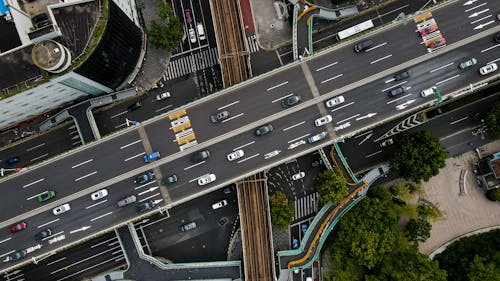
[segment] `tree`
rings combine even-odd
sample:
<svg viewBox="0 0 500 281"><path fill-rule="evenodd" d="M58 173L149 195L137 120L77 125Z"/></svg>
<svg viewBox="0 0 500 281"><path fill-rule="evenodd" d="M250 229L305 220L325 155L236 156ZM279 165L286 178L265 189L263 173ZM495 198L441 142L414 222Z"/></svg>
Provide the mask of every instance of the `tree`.
<svg viewBox="0 0 500 281"><path fill-rule="evenodd" d="M149 40L154 47L169 50L169 51L176 48L179 41L183 38L184 34L183 30L180 23L179 19L174 16L170 6L167 5L165 1L159 1L158 3L160 22L153 20L150 26L146 31Z"/></svg>
<svg viewBox="0 0 500 281"><path fill-rule="evenodd" d="M425 131L420 131L410 134L404 132L398 135L395 142L395 149L392 162L392 168L399 174L406 179L418 182L421 180L428 181L431 177L436 175L439 173L439 169L445 167L445 160L447 153L439 143L439 140L431 136L429 132Z"/></svg>
<svg viewBox="0 0 500 281"><path fill-rule="evenodd" d="M319 196L320 202L324 204L330 201L335 205L341 202L344 198L348 191L347 186L347 182L338 168L334 172L326 170L318 174L314 179L315 183L317 184L317 188Z"/></svg>
<svg viewBox="0 0 500 281"><path fill-rule="evenodd" d="M434 208L434 207L427 205L423 204L419 204L417 208L418 216L424 218L424 219L428 219L432 218L433 219L437 218L439 214L437 212Z"/></svg>
<svg viewBox="0 0 500 281"><path fill-rule="evenodd" d="M494 201L500 201L500 188L495 188L497 189L492 189L487 191L486 194L486 196L489 200Z"/></svg>
<svg viewBox="0 0 500 281"><path fill-rule="evenodd" d="M285 194L281 192L277 192L270 197L271 219L272 223L279 228L282 229L291 224L293 220L295 213L294 203L288 201Z"/></svg>
<svg viewBox="0 0 500 281"><path fill-rule="evenodd" d="M431 224L429 222L422 218L419 218L415 219L410 219L407 224L406 227L407 234L410 241L417 242L425 242L430 236L430 232L432 228Z"/></svg>
<svg viewBox="0 0 500 281"><path fill-rule="evenodd" d="M496 102L493 108L489 111L484 120L485 120L485 125L487 126L488 130L488 134L491 138L495 139L499 139L500 137L500 102Z"/></svg>
<svg viewBox="0 0 500 281"><path fill-rule="evenodd" d="M500 280L500 264L496 265L494 261L489 261L484 258L479 256L475 256L469 267L468 278L469 281L484 281L486 280L491 281L495 280L496 281Z"/></svg>

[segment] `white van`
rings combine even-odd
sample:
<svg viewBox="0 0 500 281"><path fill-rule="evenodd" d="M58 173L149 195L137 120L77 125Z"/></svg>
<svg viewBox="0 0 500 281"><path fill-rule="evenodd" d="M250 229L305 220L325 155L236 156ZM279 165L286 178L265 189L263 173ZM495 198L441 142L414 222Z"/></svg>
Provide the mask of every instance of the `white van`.
<svg viewBox="0 0 500 281"><path fill-rule="evenodd" d="M434 94L434 90L435 86L432 87L427 89L426 89L421 92L421 97L425 97L424 98L426 97Z"/></svg>
<svg viewBox="0 0 500 281"><path fill-rule="evenodd" d="M203 26L202 23L198 23L197 25L197 29L198 35L200 41L206 39Z"/></svg>

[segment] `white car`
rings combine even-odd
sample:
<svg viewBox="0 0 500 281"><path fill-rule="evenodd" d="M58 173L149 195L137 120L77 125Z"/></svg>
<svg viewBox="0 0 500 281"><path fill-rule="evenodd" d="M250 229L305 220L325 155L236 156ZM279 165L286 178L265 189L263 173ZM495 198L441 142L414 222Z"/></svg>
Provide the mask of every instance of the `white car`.
<svg viewBox="0 0 500 281"><path fill-rule="evenodd" d="M292 180L297 180L301 179L305 177L305 172L299 172L293 175L292 176Z"/></svg>
<svg viewBox="0 0 500 281"><path fill-rule="evenodd" d="M338 96L336 97L331 99L326 102L326 106L329 108L340 104L344 102L345 100L346 99L342 96Z"/></svg>
<svg viewBox="0 0 500 281"><path fill-rule="evenodd" d="M481 75L486 75L491 73L497 70L498 68L497 64L495 63L490 63L480 68L479 71Z"/></svg>
<svg viewBox="0 0 500 281"><path fill-rule="evenodd" d="M196 41L196 34L194 29L192 28L191 27L188 31L189 37L191 43L196 43L197 39Z"/></svg>
<svg viewBox="0 0 500 281"><path fill-rule="evenodd" d="M434 95L434 89L436 88L434 85L433 87L423 90L420 95L422 96L420 97L426 97L432 95Z"/></svg>
<svg viewBox="0 0 500 281"><path fill-rule="evenodd" d="M213 204L212 205L212 209L216 210L217 209L221 208L227 205L228 204L226 200L222 200Z"/></svg>
<svg viewBox="0 0 500 281"><path fill-rule="evenodd" d="M336 127L334 127L334 131L338 131L342 129L344 129L351 126L351 123L350 122L346 122L346 123L340 125Z"/></svg>
<svg viewBox="0 0 500 281"><path fill-rule="evenodd" d="M96 200L102 199L103 198L107 196L108 195L108 191L106 189L103 189L99 190L91 194L91 199L95 201Z"/></svg>
<svg viewBox="0 0 500 281"><path fill-rule="evenodd" d="M216 178L215 174L209 174L202 176L199 178L198 179L198 185L203 186L212 182L216 180Z"/></svg>
<svg viewBox="0 0 500 281"><path fill-rule="evenodd" d="M333 120L331 115L326 115L324 116L319 118L315 120L315 125L318 127L322 126L328 123L332 122L332 120Z"/></svg>
<svg viewBox="0 0 500 281"><path fill-rule="evenodd" d="M244 151L240 149L238 150L237 150L227 155L227 160L229 161L233 161L240 158L244 156Z"/></svg>
<svg viewBox="0 0 500 281"><path fill-rule="evenodd" d="M55 215L59 215L66 212L70 210L71 208L69 203L68 203L61 205L53 209L53 214Z"/></svg>
<svg viewBox="0 0 500 281"><path fill-rule="evenodd" d="M156 99L157 101L161 101L166 99L170 97L170 92L166 92L156 95Z"/></svg>

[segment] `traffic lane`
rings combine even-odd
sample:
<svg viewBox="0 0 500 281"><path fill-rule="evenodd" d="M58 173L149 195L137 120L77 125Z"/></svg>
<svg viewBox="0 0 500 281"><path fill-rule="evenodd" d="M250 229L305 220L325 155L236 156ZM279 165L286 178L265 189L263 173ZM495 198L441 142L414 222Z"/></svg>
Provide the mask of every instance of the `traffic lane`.
<svg viewBox="0 0 500 281"><path fill-rule="evenodd" d="M207 39L208 44L212 47L216 47L216 41L214 28L212 19L212 15L209 1L204 0L206 1L201 1L199 2L200 6L201 14L203 20L205 35Z"/></svg>

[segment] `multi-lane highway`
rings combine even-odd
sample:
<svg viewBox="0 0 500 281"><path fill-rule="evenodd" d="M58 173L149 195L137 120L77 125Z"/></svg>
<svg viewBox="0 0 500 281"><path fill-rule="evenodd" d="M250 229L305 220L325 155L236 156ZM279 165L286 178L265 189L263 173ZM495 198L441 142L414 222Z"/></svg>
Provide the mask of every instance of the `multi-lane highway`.
<svg viewBox="0 0 500 281"><path fill-rule="evenodd" d="M415 31L417 27L412 21L369 36L375 45L365 53L355 54L350 44L302 62L287 66L280 70L226 90L203 101L198 101L185 109L196 137L197 147L180 152L170 120L165 116L126 131L38 167L4 180L0 183L2 211L0 218L3 231L0 235L1 259L14 251L35 245L34 234L47 227L65 235L65 240L50 245L45 242L35 254L54 249L132 218L138 214L134 207L138 203L119 209L115 202L134 193L139 201L151 199L163 206L165 197L169 206L179 204L201 194L209 192L242 177L310 151L316 147L390 117L399 112L395 107L413 100L409 108L431 101L434 97L420 98L419 92L435 84L445 93L484 78L479 76L477 69L488 62L497 61L500 45L494 43L491 35L500 30L498 21L475 30L462 3L455 3L433 13L441 32L447 38L448 46L430 55ZM137 173L153 168L158 179L176 173L179 181L167 187L160 186L158 181L136 186L132 179ZM323 131L329 132L326 139L314 144L306 143L289 150L289 145ZM190 154L204 147L210 150L212 156L204 162L196 164L190 161ZM293 94L302 96L303 102L289 109L283 109L279 101ZM47 189L54 189L57 194L55 199L44 204L36 203L35 196ZM220 124L212 124L208 116L221 110L229 110L231 117ZM345 103L327 110L322 101L339 94L345 97ZM161 152L162 159L145 165L141 157L150 149ZM326 127L316 128L313 120L326 113L332 114L333 122ZM196 182L197 178L208 173L216 174L218 180L204 187L199 187ZM258 137L254 135L254 128L271 122L275 130L269 134ZM457 69L459 63L473 56L478 60L478 64L465 72ZM15 234L9 233L8 226L22 219L28 224L27 229ZM407 91L397 98L387 98L386 90L402 85ZM246 156L230 163L226 160L226 155L236 149L243 149ZM98 201L91 200L90 193L104 187L108 189L109 195ZM408 80L392 81L392 75L403 68L411 72ZM52 208L70 202L71 210L59 216L52 215ZM350 126L336 132L332 129L348 122ZM495 4L491 1L482 6L492 9ZM15 264L11 262L2 265L2 270ZM482 31L488 34L477 35Z"/></svg>

